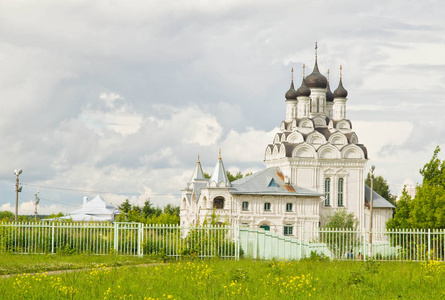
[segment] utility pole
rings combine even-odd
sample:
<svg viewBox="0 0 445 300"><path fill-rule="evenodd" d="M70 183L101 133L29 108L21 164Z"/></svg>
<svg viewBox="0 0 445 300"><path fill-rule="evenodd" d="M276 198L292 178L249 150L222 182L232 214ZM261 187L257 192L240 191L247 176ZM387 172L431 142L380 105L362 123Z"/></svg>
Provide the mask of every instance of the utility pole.
<svg viewBox="0 0 445 300"><path fill-rule="evenodd" d="M373 183L375 166L373 165L371 168L371 175L370 194L370 220L369 225L370 223L369 232L369 245L368 243L369 251L369 258L373 257L372 256L372 226L373 208Z"/></svg>
<svg viewBox="0 0 445 300"><path fill-rule="evenodd" d="M15 222L19 221L18 220L18 193L22 191L22 186L19 185L19 175L24 171L21 169L17 170L14 170L14 174L16 175L16 183L15 187L16 195L15 214Z"/></svg>
<svg viewBox="0 0 445 300"><path fill-rule="evenodd" d="M37 193L35 193L35 222L37 222L37 206L40 200L37 196L37 194L41 191L37 191Z"/></svg>

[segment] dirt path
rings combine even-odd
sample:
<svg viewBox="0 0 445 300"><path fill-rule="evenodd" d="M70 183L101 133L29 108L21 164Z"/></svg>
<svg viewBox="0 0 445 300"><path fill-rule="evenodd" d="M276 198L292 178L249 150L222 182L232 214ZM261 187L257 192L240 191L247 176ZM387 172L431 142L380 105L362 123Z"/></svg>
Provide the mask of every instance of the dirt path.
<svg viewBox="0 0 445 300"><path fill-rule="evenodd" d="M29 276L37 275L45 273L45 274L50 275L55 275L65 273L66 273L89 271L97 268L84 268L82 269L70 269L62 270L46 271L31 273L8 274L4 275L0 275L0 278L7 278L21 275L25 274ZM157 265L166 265L166 263L152 263L148 264L140 264L134 265L114 266L105 266L108 268L116 269L126 267L145 267Z"/></svg>

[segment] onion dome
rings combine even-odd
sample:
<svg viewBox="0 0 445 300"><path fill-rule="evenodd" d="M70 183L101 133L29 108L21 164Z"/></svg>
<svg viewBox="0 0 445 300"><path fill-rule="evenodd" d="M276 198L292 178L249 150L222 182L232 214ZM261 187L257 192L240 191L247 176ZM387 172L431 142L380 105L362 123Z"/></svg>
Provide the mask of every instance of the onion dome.
<svg viewBox="0 0 445 300"><path fill-rule="evenodd" d="M326 96L326 101L329 102L333 102L334 96L330 88L330 85L328 81Z"/></svg>
<svg viewBox="0 0 445 300"><path fill-rule="evenodd" d="M318 66L317 59L315 61L315 65L312 73L305 78L307 79L305 79L307 87L312 88L326 88L328 83L326 77L319 72Z"/></svg>
<svg viewBox="0 0 445 300"><path fill-rule="evenodd" d="M340 78L339 86L337 88L334 92L333 94L334 98L346 98L348 94L347 90L343 87L342 80L342 78Z"/></svg>
<svg viewBox="0 0 445 300"><path fill-rule="evenodd" d="M303 96L305 97L309 97L311 93L310 89L306 86L305 80L307 79L303 78L301 86L296 90L297 97Z"/></svg>
<svg viewBox="0 0 445 300"><path fill-rule="evenodd" d="M295 90L293 80L292 80L290 88L286 93L285 96L286 100L295 100L297 96L297 91Z"/></svg>

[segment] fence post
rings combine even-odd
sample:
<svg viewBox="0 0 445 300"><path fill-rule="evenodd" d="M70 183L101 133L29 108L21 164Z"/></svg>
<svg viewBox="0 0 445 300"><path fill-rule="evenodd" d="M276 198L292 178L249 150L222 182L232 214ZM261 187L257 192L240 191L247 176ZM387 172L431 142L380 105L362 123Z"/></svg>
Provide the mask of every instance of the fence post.
<svg viewBox="0 0 445 300"><path fill-rule="evenodd" d="M302 223L299 228L299 232L300 230L299 235L300 240L299 247L299 260L303 259L302 258L302 246L303 240Z"/></svg>
<svg viewBox="0 0 445 300"><path fill-rule="evenodd" d="M366 237L368 234L366 228L366 226L364 229L362 239L363 237L363 260L366 261L367 259L367 250L366 252L367 246L367 241ZM368 242L369 244L369 241Z"/></svg>
<svg viewBox="0 0 445 300"><path fill-rule="evenodd" d="M428 242L427 250L428 252L428 256L425 258L429 261L431 258L431 254L430 256L431 250L431 240L430 236L431 238L430 231L432 229L428 228L427 236Z"/></svg>
<svg viewBox="0 0 445 300"><path fill-rule="evenodd" d="M137 246L138 256L141 257L142 255L142 246L141 248L143 233L143 225L142 223L138 223L138 248Z"/></svg>
<svg viewBox="0 0 445 300"><path fill-rule="evenodd" d="M118 245L119 247L118 238L118 224L116 221L114 224L114 233L113 231L114 237L114 250L116 254L118 251Z"/></svg>
<svg viewBox="0 0 445 300"><path fill-rule="evenodd" d="M254 259L257 259L258 255L258 250L259 252L258 247L259 247L258 244L258 231L259 230L255 231L254 249L253 256Z"/></svg>
<svg viewBox="0 0 445 300"><path fill-rule="evenodd" d="M52 230L51 245L51 252L53 255L54 251L55 235L55 224L56 223L52 222Z"/></svg>
<svg viewBox="0 0 445 300"><path fill-rule="evenodd" d="M236 256L236 260L239 260L240 256L241 244L240 229L240 225L239 224L234 226L237 226L236 229L238 236L236 240L236 244L237 243L235 246L236 251L235 256Z"/></svg>

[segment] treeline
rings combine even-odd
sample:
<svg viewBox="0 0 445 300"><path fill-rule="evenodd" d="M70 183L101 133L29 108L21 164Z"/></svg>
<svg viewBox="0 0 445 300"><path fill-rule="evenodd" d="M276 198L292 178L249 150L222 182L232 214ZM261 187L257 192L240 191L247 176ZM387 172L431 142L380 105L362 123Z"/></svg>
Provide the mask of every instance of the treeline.
<svg viewBox="0 0 445 300"><path fill-rule="evenodd" d="M137 205L132 205L127 198L123 203L118 206L118 208L121 212L121 214L117 216L116 221L119 222L125 221L130 222L139 222L147 224L179 224L180 220L179 214L180 212L180 207L169 204L162 209L158 207L154 207L148 198L142 207Z"/></svg>
<svg viewBox="0 0 445 300"><path fill-rule="evenodd" d="M0 222L11 222L15 221L15 214L9 211L0 211ZM35 220L35 215L19 215L18 217L18 221L21 222L31 222ZM51 216L45 215L39 215L38 213L37 218L37 220L41 220L49 217Z"/></svg>
<svg viewBox="0 0 445 300"><path fill-rule="evenodd" d="M232 182L234 181L253 174L252 172L249 172L244 175L240 171L234 175L232 174L228 171L226 171L227 176L229 181ZM212 178L211 177L211 175L207 173L204 172L204 177L208 179Z"/></svg>

